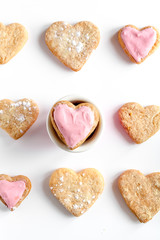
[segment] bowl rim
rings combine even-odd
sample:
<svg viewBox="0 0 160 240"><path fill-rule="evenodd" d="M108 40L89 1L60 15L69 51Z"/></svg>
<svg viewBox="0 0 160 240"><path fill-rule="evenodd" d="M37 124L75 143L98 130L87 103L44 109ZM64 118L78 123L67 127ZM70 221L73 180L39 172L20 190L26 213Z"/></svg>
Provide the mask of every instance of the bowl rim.
<svg viewBox="0 0 160 240"><path fill-rule="evenodd" d="M103 127L103 118L101 113L97 107L92 100L89 99L82 96L71 94L73 95L69 94L71 95L67 95L61 98L52 105L53 106L56 102L64 100L72 102L73 101L78 101L78 100L90 103L94 105L97 109L99 113L100 118L98 126L99 126L98 133L97 131L97 135L95 138L88 142L85 142L77 148L73 150L69 149L59 138L57 135L57 134L52 125L50 117L50 113L51 109L49 111L47 115L46 122L46 126L47 132L52 142L59 146L62 149L68 152L77 153L83 152L89 150L99 139L101 135Z"/></svg>

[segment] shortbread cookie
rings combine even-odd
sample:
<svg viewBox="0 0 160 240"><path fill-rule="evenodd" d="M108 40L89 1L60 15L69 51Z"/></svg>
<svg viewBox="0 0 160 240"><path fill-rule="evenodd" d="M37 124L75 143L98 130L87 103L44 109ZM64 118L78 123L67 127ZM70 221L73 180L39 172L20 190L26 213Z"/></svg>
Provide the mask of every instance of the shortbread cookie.
<svg viewBox="0 0 160 240"><path fill-rule="evenodd" d="M27 196L29 193L31 189L31 183L29 179L25 176L21 175L13 177L11 177L7 175L1 174L0 177L0 199L11 211L15 210Z"/></svg>
<svg viewBox="0 0 160 240"><path fill-rule="evenodd" d="M50 118L53 126L57 134L62 141L66 146L72 150L73 150L80 146L93 132L97 126L99 121L99 113L95 106L93 104L89 103L82 103L76 106L71 103L72 102L66 101L58 101L52 108L50 112Z"/></svg>
<svg viewBox="0 0 160 240"><path fill-rule="evenodd" d="M132 102L131 103L127 103L120 108L119 113L119 118L122 125L128 134L134 142L138 144L142 143L155 134L160 128L160 107L158 106L153 105L149 106L143 108L140 104Z"/></svg>
<svg viewBox="0 0 160 240"><path fill-rule="evenodd" d="M151 26L145 27L141 29L139 29L136 27L132 25L128 25L124 27L118 32L118 39L119 41L121 46L127 55L128 55L132 62L139 64L143 62L146 58L154 52L159 45L160 43L160 35L157 29Z"/></svg>
<svg viewBox="0 0 160 240"><path fill-rule="evenodd" d="M95 202L99 196L103 191L104 187L104 180L102 175L95 169L91 168L85 169L77 173L70 169L65 168L61 168L53 172L51 176L49 184L50 188L51 191L58 200L63 204L65 208L75 216L77 217L80 216L88 210Z"/></svg>
<svg viewBox="0 0 160 240"><path fill-rule="evenodd" d="M73 26L67 23L63 22L56 22L51 25L46 32L45 40L48 47L53 54L65 65L70 68L74 71L79 71L83 66L91 54L94 49L96 49L99 43L100 39L100 34L99 30L93 23L86 21L81 21L83 22L79 22Z"/></svg>
<svg viewBox="0 0 160 240"><path fill-rule="evenodd" d="M39 109L37 105L34 101L30 99L24 98L14 102L8 99L0 100L0 127L6 131L12 138L17 139L23 136L25 133L32 125L36 120L38 116L39 113Z"/></svg>
<svg viewBox="0 0 160 240"><path fill-rule="evenodd" d="M6 26L1 23L0 24L0 64L2 64L6 63L12 58L22 49L26 42L28 38L28 34L25 28L25 27L20 24L16 23L10 24Z"/></svg>
<svg viewBox="0 0 160 240"><path fill-rule="evenodd" d="M160 172L152 173L146 176L143 175L140 171L136 170L127 170L120 176L119 181L119 188L122 195L126 203L131 210L137 217L139 221L144 223L152 219L155 214L160 210Z"/></svg>

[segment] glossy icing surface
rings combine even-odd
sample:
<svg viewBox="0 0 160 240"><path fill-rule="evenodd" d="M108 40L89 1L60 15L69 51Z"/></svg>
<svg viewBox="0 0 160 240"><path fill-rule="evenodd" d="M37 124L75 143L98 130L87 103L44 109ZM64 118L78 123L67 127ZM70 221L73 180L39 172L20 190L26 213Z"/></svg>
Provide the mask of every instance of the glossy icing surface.
<svg viewBox="0 0 160 240"><path fill-rule="evenodd" d="M144 29L140 31L132 27L127 26L129 27L124 27L121 33L121 39L122 39L124 43L126 48L135 60L137 62L139 62L148 55L149 52L152 48L156 41L157 35L156 31L151 27Z"/></svg>
<svg viewBox="0 0 160 240"><path fill-rule="evenodd" d="M18 181L12 182L5 180L0 180L0 195L1 197L7 205L9 209L12 209L18 203L22 196L26 188L26 185L24 181Z"/></svg>
<svg viewBox="0 0 160 240"><path fill-rule="evenodd" d="M66 104L58 104L54 109L53 117L56 124L59 130L62 134L63 135L68 146L72 148L76 146L81 140L85 139L91 130L93 126L94 122L94 113L90 108L86 106L82 106L79 108L73 109L75 108L70 107Z"/></svg>

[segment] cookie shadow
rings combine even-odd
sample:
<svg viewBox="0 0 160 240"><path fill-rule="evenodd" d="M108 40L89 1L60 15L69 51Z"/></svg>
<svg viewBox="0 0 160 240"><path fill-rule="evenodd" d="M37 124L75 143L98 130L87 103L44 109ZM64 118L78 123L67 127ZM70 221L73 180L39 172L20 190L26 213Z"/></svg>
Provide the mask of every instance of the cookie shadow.
<svg viewBox="0 0 160 240"><path fill-rule="evenodd" d="M46 31L49 26L47 26L45 30L40 34L39 39L39 44L40 46L43 50L45 54L45 56L47 56L49 60L49 61L53 61L55 64L56 65L61 68L69 72L74 72L62 63L60 62L62 61L58 60L58 58L53 54L52 53L47 46L45 42L45 35Z"/></svg>
<svg viewBox="0 0 160 240"><path fill-rule="evenodd" d="M117 54L117 55L121 57L121 59L124 59L122 60L126 62L126 63L131 65L132 63L128 56L126 54L123 50L121 46L120 45L119 41L118 40L118 33L119 29L116 29L116 34L115 32L113 36L112 34L111 40L110 38L111 43L114 47L115 51Z"/></svg>
<svg viewBox="0 0 160 240"><path fill-rule="evenodd" d="M125 202L119 190L118 185L118 179L121 173L117 174L119 175L114 181L112 185L112 189L116 199L117 199L118 204L119 202L120 207L126 214L130 219L136 223L140 223L139 222L136 216L134 215Z"/></svg>
<svg viewBox="0 0 160 240"><path fill-rule="evenodd" d="M43 190L45 194L46 198L50 204L56 208L56 209L60 210L59 212L63 214L63 216L65 215L67 217L73 218L74 216L66 210L64 206L58 201L59 200L55 198L57 197L54 197L50 190L49 185L49 180L51 175L53 171L52 171L48 173L43 182ZM53 211L55 211L54 209L53 207Z"/></svg>
<svg viewBox="0 0 160 240"><path fill-rule="evenodd" d="M128 135L125 130L122 126L119 119L118 112L118 111L120 107L115 111L115 112L113 116L113 121L116 128L128 143L133 145L134 143Z"/></svg>
<svg viewBox="0 0 160 240"><path fill-rule="evenodd" d="M0 204L0 212L10 213L10 211L6 205L4 205L1 201Z"/></svg>
<svg viewBox="0 0 160 240"><path fill-rule="evenodd" d="M50 139L48 133L47 134L46 121L48 113L48 111L47 109L43 109L45 110L41 111L37 120L35 123L34 127L31 127L27 133L26 132L26 137L24 134L24 146L27 148L35 148L42 149L50 147L54 147L54 145Z"/></svg>

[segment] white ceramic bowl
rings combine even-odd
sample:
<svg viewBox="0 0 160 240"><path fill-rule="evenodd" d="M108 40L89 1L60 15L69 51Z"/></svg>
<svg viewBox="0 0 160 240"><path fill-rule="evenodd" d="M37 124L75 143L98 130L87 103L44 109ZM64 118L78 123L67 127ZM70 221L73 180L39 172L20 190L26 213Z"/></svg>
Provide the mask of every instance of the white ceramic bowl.
<svg viewBox="0 0 160 240"><path fill-rule="evenodd" d="M61 141L53 127L50 118L50 110L49 112L46 121L46 126L48 134L53 143L54 143L60 147L60 148L69 152L76 153L83 152L89 149L90 148L96 143L100 136L102 131L103 123L102 116L99 110L95 104L91 101L90 100L80 96L72 95L68 95L70 96L66 96L58 100L57 102L60 101L64 100L72 102L73 104L78 103L88 102L93 104L94 105L95 105L99 112L100 118L98 125L94 131L91 135L82 145L77 148L73 150L71 150Z"/></svg>

